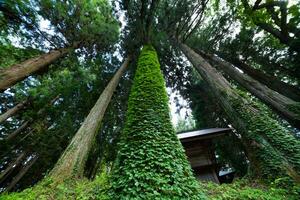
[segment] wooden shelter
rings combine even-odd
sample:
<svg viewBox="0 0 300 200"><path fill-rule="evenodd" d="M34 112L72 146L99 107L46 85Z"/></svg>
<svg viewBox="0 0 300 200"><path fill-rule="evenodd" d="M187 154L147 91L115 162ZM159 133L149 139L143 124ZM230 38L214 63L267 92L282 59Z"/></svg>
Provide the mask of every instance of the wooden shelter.
<svg viewBox="0 0 300 200"><path fill-rule="evenodd" d="M179 138L184 148L189 161L194 172L196 176L199 180L210 181L217 183L220 183L217 174L217 165L215 155L215 150L212 141L213 138L218 137L227 133L231 132L231 128L210 128L212 129L207 129L188 132L178 134L178 138Z"/></svg>

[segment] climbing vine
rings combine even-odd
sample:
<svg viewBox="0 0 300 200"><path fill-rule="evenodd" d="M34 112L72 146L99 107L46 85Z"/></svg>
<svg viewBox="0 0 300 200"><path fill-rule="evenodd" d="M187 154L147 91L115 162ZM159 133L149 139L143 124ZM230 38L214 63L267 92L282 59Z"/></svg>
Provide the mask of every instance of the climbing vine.
<svg viewBox="0 0 300 200"><path fill-rule="evenodd" d="M244 123L245 129L247 133L243 135L244 139L248 141L248 148L252 149L252 154L260 163L256 163L260 169L262 175L269 178L273 179L287 174L287 166L299 172L300 168L300 141L298 140L290 133L277 121L272 116L268 109L261 104L261 103L251 99L248 95L241 91L237 91L238 94L248 101L246 103L239 99L231 98L231 102L236 111Z"/></svg>
<svg viewBox="0 0 300 200"><path fill-rule="evenodd" d="M119 151L113 172L112 181L112 199L130 199L134 198L141 199L183 199L187 197L190 199L200 199L205 197L199 190L199 186L196 180L193 176L182 146L177 137L171 123L169 114L168 99L165 88L164 80L160 70L160 67L155 49L151 46L144 46L139 57L137 69L128 104L127 119L119 147Z"/></svg>

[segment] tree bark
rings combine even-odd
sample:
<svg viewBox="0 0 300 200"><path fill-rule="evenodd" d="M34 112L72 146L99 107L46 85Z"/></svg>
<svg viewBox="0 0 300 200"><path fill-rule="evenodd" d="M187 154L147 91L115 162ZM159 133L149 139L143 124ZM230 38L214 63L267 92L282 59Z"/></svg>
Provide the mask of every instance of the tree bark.
<svg viewBox="0 0 300 200"><path fill-rule="evenodd" d="M289 84L284 82L273 76L267 74L258 69L256 69L238 59L230 59L230 62L247 74L265 85L271 89L276 91L281 94L295 101L300 102L300 89L295 86ZM227 60L224 58L223 58L223 59Z"/></svg>
<svg viewBox="0 0 300 200"><path fill-rule="evenodd" d="M186 45L179 42L176 42L177 46L179 47L202 77L209 85L213 94L218 100L233 125L242 136L242 139L254 173L258 176L270 177L272 179L286 175L286 170L282 166L288 166L300 172L300 145L299 141L275 120L270 117L260 106L254 103L234 89L232 87L228 81L201 56L196 53Z"/></svg>
<svg viewBox="0 0 300 200"><path fill-rule="evenodd" d="M25 107L28 102L29 101L24 101L20 103L19 103L15 106L14 107L9 109L4 113L0 115L0 123L4 122L5 120L14 115L19 111Z"/></svg>
<svg viewBox="0 0 300 200"><path fill-rule="evenodd" d="M264 102L272 108L279 114L288 121L296 127L300 129L300 117L296 110L289 110L293 107L297 107L297 102L294 101L272 90L246 74L239 72L234 66L227 62L214 55L206 54L201 52L201 54L213 62L220 66L220 69L240 84L254 95Z"/></svg>
<svg viewBox="0 0 300 200"><path fill-rule="evenodd" d="M15 64L7 68L1 69L0 70L0 92L2 92L15 84L20 81L33 74L34 73L46 68L47 66L51 64L55 61L69 52L69 51L74 48L64 48L57 50L53 50L48 53L29 59L21 63L17 64Z"/></svg>
<svg viewBox="0 0 300 200"><path fill-rule="evenodd" d="M26 152L22 152L17 158L6 167L6 169L1 172L0 177L0 184L9 176L13 169L15 167L21 163L21 162L24 158L26 154L24 153Z"/></svg>
<svg viewBox="0 0 300 200"><path fill-rule="evenodd" d="M29 161L21 170L13 179L6 188L5 191L11 191L15 186L27 172L36 161L37 161L38 157L37 155Z"/></svg>
<svg viewBox="0 0 300 200"><path fill-rule="evenodd" d="M83 175L85 164L87 158L94 139L99 129L104 115L107 107L116 88L122 75L128 66L131 59L131 57L127 57L121 66L116 73L104 90L93 107L81 126L62 155L53 169L50 173L50 177L55 181L61 181L71 177L78 178L82 177Z"/></svg>

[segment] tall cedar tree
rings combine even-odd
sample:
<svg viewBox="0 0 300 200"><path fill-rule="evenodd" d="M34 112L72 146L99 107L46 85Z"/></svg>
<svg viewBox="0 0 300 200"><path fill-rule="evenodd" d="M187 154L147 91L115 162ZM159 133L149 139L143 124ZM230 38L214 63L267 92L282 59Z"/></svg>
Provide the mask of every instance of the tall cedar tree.
<svg viewBox="0 0 300 200"><path fill-rule="evenodd" d="M250 76L244 73L241 73L235 66L228 62L219 58L219 57L212 54L208 54L203 52L198 52L200 54L213 64L216 65L232 79L236 81L250 92L255 96L264 102L272 108L279 114L288 121L296 127L300 128L300 115L299 113L300 107L298 102L296 102L289 98L276 92Z"/></svg>
<svg viewBox="0 0 300 200"><path fill-rule="evenodd" d="M62 181L72 177L79 178L83 176L86 160L87 162L88 155L93 145L94 140L100 128L102 120L104 116L106 110L110 102L112 96L119 82L121 77L127 68L129 64L131 58L127 57L120 68L115 74L100 96L81 126L66 149L50 174L51 178L52 178L56 181Z"/></svg>

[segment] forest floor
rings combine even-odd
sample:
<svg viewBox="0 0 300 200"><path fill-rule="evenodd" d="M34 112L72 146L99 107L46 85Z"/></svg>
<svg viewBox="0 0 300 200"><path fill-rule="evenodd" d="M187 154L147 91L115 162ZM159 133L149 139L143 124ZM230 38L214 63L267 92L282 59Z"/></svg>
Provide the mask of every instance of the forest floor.
<svg viewBox="0 0 300 200"><path fill-rule="evenodd" d="M70 181L54 186L51 180L45 180L33 187L20 192L8 193L0 195L0 200L68 200L72 199L85 200L96 199L103 200L110 199L108 195L109 186L108 177L102 175L97 177L94 181L85 180L75 181ZM295 186L289 190L285 189L279 185L285 181L279 180L275 183L270 184L272 185L267 185L256 182L252 182L247 179L240 179L231 184L224 184L220 185L210 182L200 182L199 192L204 193L209 200L298 200L300 188Z"/></svg>

